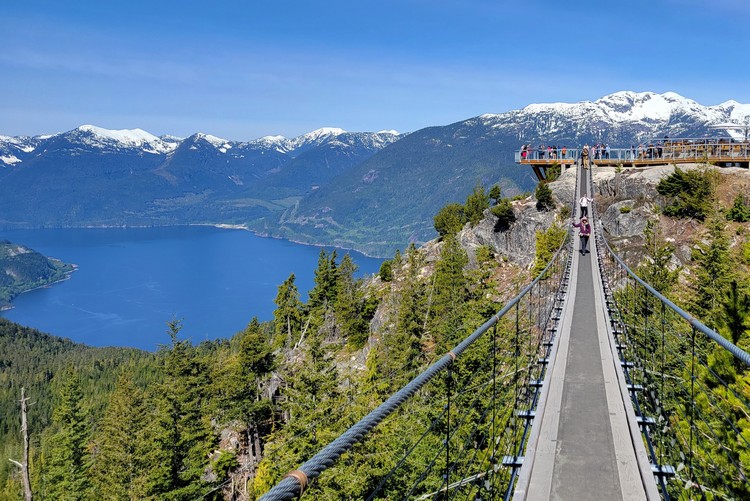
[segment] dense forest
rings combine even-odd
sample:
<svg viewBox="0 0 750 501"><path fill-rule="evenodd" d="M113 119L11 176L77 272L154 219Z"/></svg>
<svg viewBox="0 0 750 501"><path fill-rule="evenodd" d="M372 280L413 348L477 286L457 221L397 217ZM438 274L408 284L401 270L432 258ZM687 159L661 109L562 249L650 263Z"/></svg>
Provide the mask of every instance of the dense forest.
<svg viewBox="0 0 750 501"><path fill-rule="evenodd" d="M13 298L25 291L51 284L63 279L74 270L73 266L54 259L50 259L34 251L23 246L14 244L3 239L0 243L0 308L9 305Z"/></svg>
<svg viewBox="0 0 750 501"><path fill-rule="evenodd" d="M163 345L155 354L129 349L87 347L0 320L0 442L5 444L0 472L0 499L23 499L19 470L6 459L21 460L20 387L30 396L31 484L40 499L255 499L481 324L534 272L511 268L488 247L475 248L471 260L455 234L485 216L504 226L514 224L512 202L478 185L464 204L454 204L441 211L433 221L442 238L422 249L411 247L384 262L378 276L355 280L356 265L349 256L321 250L315 274L315 285L304 302L292 276L279 285L273 322L250 320L246 328L228 339L193 344L180 336L180 319L167 321ZM723 206L715 194L720 180L708 170L689 175L679 170L659 187L668 203L650 227L638 273L746 350L749 346L750 234L745 234L745 214L750 214L750 204L741 195ZM318 499L364 498L385 469L379 452L390 439L386 429L430 418L414 406L350 455L335 475L323 476L309 490ZM675 268L670 258L674 251L659 222L692 217L696 252L683 268ZM537 265L559 245L564 232L555 226L537 237ZM740 365L723 363L719 366L745 393L750 383L750 371ZM750 434L750 424L736 409L739 434ZM555 209L544 188L540 210ZM749 471L750 453L736 459ZM562 208L565 221L570 209Z"/></svg>

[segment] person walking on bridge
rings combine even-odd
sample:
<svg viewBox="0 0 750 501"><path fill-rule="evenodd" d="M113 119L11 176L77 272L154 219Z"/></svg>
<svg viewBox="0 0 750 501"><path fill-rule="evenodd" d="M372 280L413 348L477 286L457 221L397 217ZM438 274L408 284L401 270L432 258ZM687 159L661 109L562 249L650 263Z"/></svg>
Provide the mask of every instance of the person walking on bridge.
<svg viewBox="0 0 750 501"><path fill-rule="evenodd" d="M594 201L586 195L584 195L580 198L579 202L580 208L580 213L581 217L588 216L588 205Z"/></svg>
<svg viewBox="0 0 750 501"><path fill-rule="evenodd" d="M573 226L579 228L580 246L580 252L584 255L591 252L588 251L588 245L591 228L587 216L582 216L579 223L572 222Z"/></svg>

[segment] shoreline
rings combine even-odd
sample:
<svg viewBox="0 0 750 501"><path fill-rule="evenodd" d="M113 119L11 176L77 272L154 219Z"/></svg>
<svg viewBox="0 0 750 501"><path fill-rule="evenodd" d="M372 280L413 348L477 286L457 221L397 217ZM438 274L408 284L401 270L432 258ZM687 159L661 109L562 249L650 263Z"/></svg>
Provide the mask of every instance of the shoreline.
<svg viewBox="0 0 750 501"><path fill-rule="evenodd" d="M319 244L295 240L288 238L280 237L267 233L263 233L250 229L247 225L243 224L208 223L197 223L195 224L188 224L188 226L210 226L222 229L233 229L247 231L256 236L262 238L269 238L277 240L281 240L300 245L322 248L332 248L347 251L353 251L371 259L381 259L385 260L390 258L372 255L355 248L336 245L324 244Z"/></svg>
<svg viewBox="0 0 750 501"><path fill-rule="evenodd" d="M4 230L11 231L18 230L63 229L130 229L163 228L193 226L213 227L221 229L243 230L262 238L269 238L286 241L295 244L321 248L330 248L339 249L345 251L353 251L358 253L365 257L373 259L390 259L389 257L374 255L356 248L338 245L306 242L283 237L275 236L269 233L259 232L250 228L245 224L217 223L183 223L179 224L159 225L90 225L54 227L22 227L0 228L0 231Z"/></svg>

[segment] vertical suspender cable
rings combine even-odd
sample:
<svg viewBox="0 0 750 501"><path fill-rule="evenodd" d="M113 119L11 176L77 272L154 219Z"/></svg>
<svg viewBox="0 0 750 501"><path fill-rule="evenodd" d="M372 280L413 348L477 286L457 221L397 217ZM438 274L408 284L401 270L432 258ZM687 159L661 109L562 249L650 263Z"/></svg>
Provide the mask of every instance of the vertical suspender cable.
<svg viewBox="0 0 750 501"><path fill-rule="evenodd" d="M490 483L490 499L494 499L495 482L494 475L497 462L497 455L496 446L497 442L496 435L496 424L497 395L496 391L497 371L497 351L496 347L497 341L497 324L493 325L492 339L493 337L492 346L493 359L492 380L493 387L492 394L492 434L492 454L490 464L492 469L493 475L492 481Z"/></svg>
<svg viewBox="0 0 750 501"><path fill-rule="evenodd" d="M693 466L693 438L694 416L694 408L695 404L694 395L695 369L695 339L696 329L694 325L691 330L691 377L690 400L690 411L689 456L688 458L689 462L689 474L691 485L694 481Z"/></svg>
<svg viewBox="0 0 750 501"><path fill-rule="evenodd" d="M445 468L444 481L446 488L446 497L447 495L447 489L450 484L450 437L451 433L450 424L451 396L452 372L452 368L453 364L451 363L447 369L447 401L446 424L446 436L445 440L446 454L446 463Z"/></svg>

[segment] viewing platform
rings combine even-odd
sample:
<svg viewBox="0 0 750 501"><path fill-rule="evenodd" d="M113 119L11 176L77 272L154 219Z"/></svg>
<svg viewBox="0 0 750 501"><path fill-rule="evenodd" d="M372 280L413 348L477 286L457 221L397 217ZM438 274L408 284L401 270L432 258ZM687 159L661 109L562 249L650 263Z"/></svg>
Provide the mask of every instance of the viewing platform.
<svg viewBox="0 0 750 501"><path fill-rule="evenodd" d="M690 163L707 163L719 166L750 167L750 141L729 139L681 138L677 139L663 139L625 148L601 148L589 147L589 163L598 166L612 166L643 167L655 165ZM581 148L545 148L520 150L515 153L515 163L531 165L539 181L547 179L547 169L554 166L568 167L577 164L581 156Z"/></svg>

